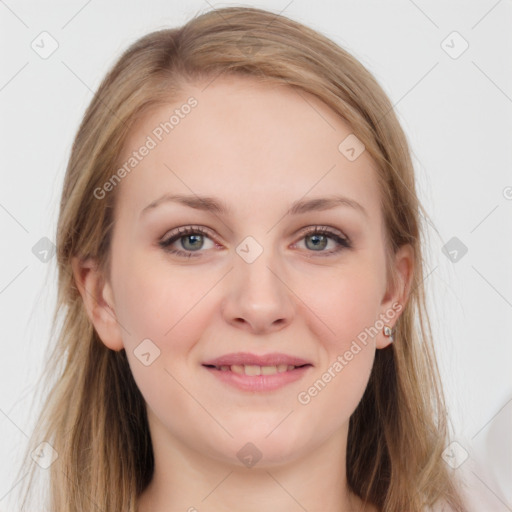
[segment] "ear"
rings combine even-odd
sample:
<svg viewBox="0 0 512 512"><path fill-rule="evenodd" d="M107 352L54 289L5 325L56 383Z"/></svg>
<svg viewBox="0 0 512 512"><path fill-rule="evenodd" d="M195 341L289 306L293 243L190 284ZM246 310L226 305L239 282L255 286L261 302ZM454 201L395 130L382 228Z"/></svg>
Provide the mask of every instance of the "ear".
<svg viewBox="0 0 512 512"><path fill-rule="evenodd" d="M124 348L121 335L121 327L117 319L115 312L115 307L111 285L107 281L99 270L96 263L93 259L81 260L75 257L72 262L73 275L88 315L98 335L104 344L112 350L117 351Z"/></svg>
<svg viewBox="0 0 512 512"><path fill-rule="evenodd" d="M396 276L395 284L392 279L388 284L388 287L381 303L381 314L380 318L384 319L384 323L393 329L396 324L401 313L404 309L408 299L412 282L414 266L414 249L409 243L400 247L395 255L392 269ZM382 331L377 335L376 346L377 349L386 348L391 342L391 338L384 335Z"/></svg>

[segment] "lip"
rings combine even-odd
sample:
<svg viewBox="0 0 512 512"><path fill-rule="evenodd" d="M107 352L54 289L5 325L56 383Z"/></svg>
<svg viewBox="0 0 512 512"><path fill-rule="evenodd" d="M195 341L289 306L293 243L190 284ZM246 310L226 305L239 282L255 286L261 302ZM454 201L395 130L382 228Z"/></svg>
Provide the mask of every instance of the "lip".
<svg viewBox="0 0 512 512"><path fill-rule="evenodd" d="M280 353L275 353L263 355L257 355L249 353L232 353L208 361L202 364L207 371L222 382L243 391L258 392L266 392L276 390L286 385L300 380L313 366L310 362L301 358ZM246 365L269 366L278 366L283 364L297 366L292 370L287 370L283 372L267 375L248 375L236 373L230 370L221 370L219 366Z"/></svg>
<svg viewBox="0 0 512 512"><path fill-rule="evenodd" d="M201 364L204 365L222 366L241 365L275 366L282 364L300 366L312 363L304 359L282 353L271 353L263 355L258 355L246 352L239 352L237 353L230 353L214 359L209 360Z"/></svg>
<svg viewBox="0 0 512 512"><path fill-rule="evenodd" d="M308 372L312 366L306 366L283 372L270 375L257 375L251 376L243 374L239 374L235 373L230 370L225 371L211 367L205 367L207 371L224 383L243 391L260 392L273 391L302 378L306 372Z"/></svg>

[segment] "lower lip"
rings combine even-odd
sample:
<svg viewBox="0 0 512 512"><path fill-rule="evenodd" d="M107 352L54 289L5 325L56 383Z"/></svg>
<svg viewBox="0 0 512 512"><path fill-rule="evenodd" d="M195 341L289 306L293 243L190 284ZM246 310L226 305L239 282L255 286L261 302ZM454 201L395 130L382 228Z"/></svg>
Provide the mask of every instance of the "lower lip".
<svg viewBox="0 0 512 512"><path fill-rule="evenodd" d="M205 367L209 372L222 381L232 386L244 391L254 391L259 392L276 390L286 385L301 379L312 366L303 366L305 367L296 368L292 370L268 375L258 375L252 376L235 373L230 370L224 371L209 367Z"/></svg>

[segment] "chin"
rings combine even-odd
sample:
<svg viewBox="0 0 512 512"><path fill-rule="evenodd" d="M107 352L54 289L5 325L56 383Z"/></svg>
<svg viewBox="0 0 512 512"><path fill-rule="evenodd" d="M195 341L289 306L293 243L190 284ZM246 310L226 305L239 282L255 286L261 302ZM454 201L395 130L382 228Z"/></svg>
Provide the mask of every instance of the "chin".
<svg viewBox="0 0 512 512"><path fill-rule="evenodd" d="M279 427L269 435L269 430L260 431L255 429L249 429L248 434L234 436L236 437L229 441L229 447L223 455L235 453L235 458L228 457L229 463L250 468L260 468L281 466L292 462L300 456L303 450L307 449L305 438L297 439L291 436L285 430L278 432Z"/></svg>

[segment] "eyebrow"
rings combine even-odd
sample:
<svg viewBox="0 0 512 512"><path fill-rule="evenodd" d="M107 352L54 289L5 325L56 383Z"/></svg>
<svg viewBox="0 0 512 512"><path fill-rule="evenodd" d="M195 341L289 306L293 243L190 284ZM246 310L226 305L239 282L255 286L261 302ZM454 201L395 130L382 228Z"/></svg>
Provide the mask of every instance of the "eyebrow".
<svg viewBox="0 0 512 512"><path fill-rule="evenodd" d="M164 203L173 202L184 205L197 210L205 211L224 216L231 214L232 212L228 205L220 200L210 196L187 195L181 194L166 194L148 204L140 213L141 216L148 211L151 210ZM361 204L354 200L344 196L334 195L324 198L315 198L307 200L298 200L293 203L285 215L298 215L314 211L323 211L342 206L350 207L368 217L367 211Z"/></svg>

